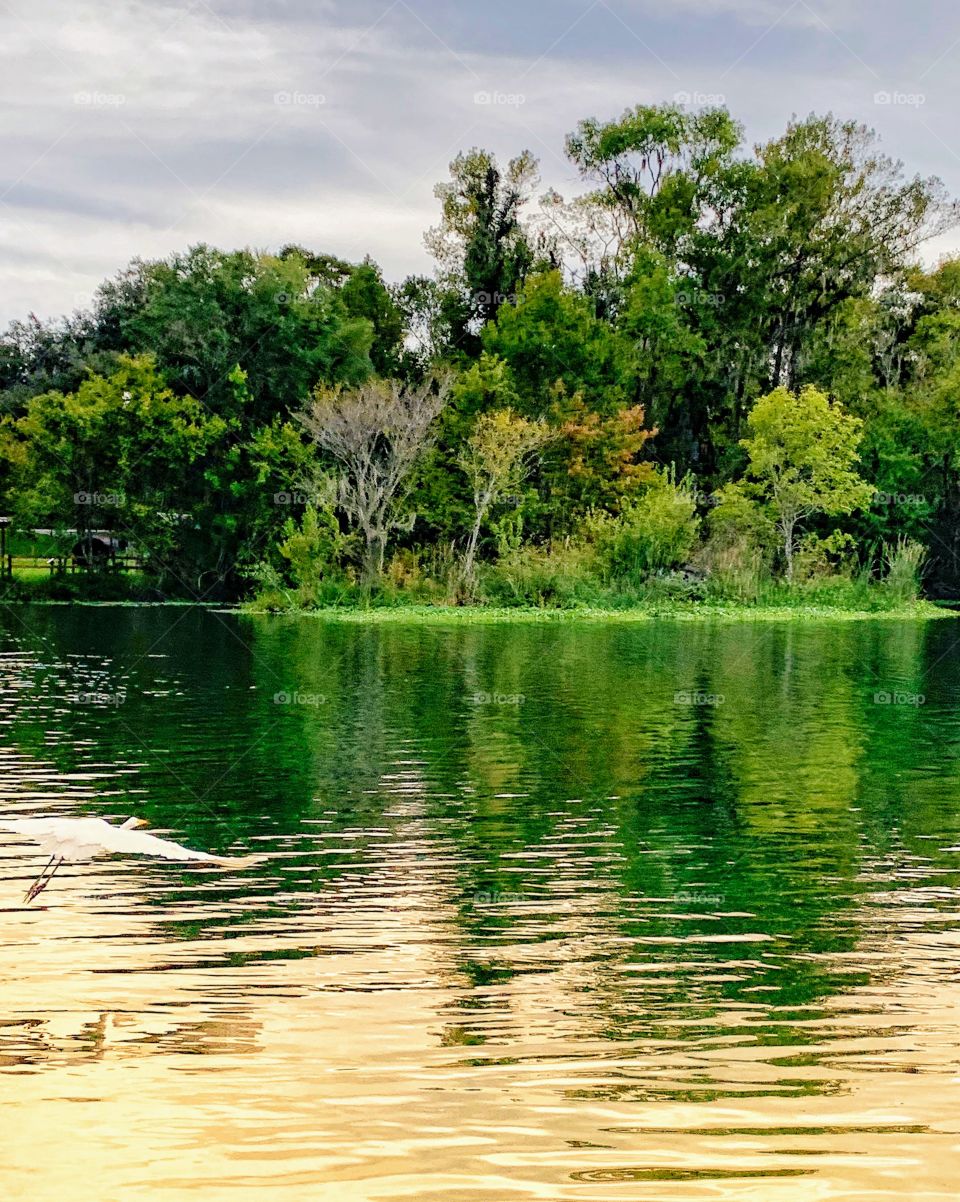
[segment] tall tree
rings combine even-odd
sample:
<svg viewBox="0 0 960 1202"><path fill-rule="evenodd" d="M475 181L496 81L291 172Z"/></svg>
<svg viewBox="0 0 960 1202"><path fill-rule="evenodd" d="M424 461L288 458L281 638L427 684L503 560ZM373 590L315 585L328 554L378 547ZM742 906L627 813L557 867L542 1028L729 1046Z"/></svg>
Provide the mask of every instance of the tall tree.
<svg viewBox="0 0 960 1202"><path fill-rule="evenodd" d="M939 179L904 178L901 164L878 152L876 135L864 125L827 116L791 122L785 134L757 149L758 169L750 182L742 220L749 233L760 275L771 353L770 382L794 387L801 371L810 331L845 300L868 295L877 281L902 272L912 254L927 239L957 223L957 209L947 202Z"/></svg>
<svg viewBox="0 0 960 1202"><path fill-rule="evenodd" d="M90 376L74 393L49 392L31 399L23 416L4 424L0 455L12 467L14 513L22 526L44 525L63 526L76 530L81 539L92 530L107 529L130 540L150 563L155 576L171 581L178 592L191 584L182 578L191 571L182 551L201 515L199 502L204 490L204 473L226 432L226 423L210 414L194 398L178 396L166 385L150 357L120 358L118 368L110 377Z"/></svg>
<svg viewBox="0 0 960 1202"><path fill-rule="evenodd" d="M642 242L670 251L680 236L691 229L700 217L706 184L730 163L741 139L741 129L723 107L690 112L678 105L638 105L615 120L601 122L594 118L584 119L566 141L567 153L584 177L599 186L591 198L613 216L622 246Z"/></svg>
<svg viewBox="0 0 960 1202"><path fill-rule="evenodd" d="M77 313L70 317L46 322L31 314L27 319L12 322L0 337L0 414L18 414L33 396L52 390L73 391L80 383L91 365L108 368L113 363L108 349L99 335L97 323L90 313Z"/></svg>
<svg viewBox="0 0 960 1202"><path fill-rule="evenodd" d="M245 421L264 422L293 413L318 383L357 383L372 371L369 353L373 339L373 323L364 317L350 317L337 290L314 279L305 260L293 253L284 259L245 251L223 252L201 245L171 259L145 265L142 297L119 318L122 335L131 350L152 353L172 385L195 396L215 412L222 413L235 403L236 395L229 383L230 372L239 365L249 380L249 405Z"/></svg>
<svg viewBox="0 0 960 1202"><path fill-rule="evenodd" d="M510 161L504 169L488 151L477 149L458 155L450 164L450 181L438 184L434 192L441 203L441 224L428 232L425 241L447 278L462 288L466 318L464 328L455 332L459 338L475 333L487 322L494 319L501 306L515 296L536 257L522 222L524 209L539 178L537 161L527 150Z"/></svg>
<svg viewBox="0 0 960 1202"><path fill-rule="evenodd" d="M558 271L530 276L514 305L502 307L496 321L483 329L483 345L488 355L500 358L509 368L508 379L497 379L497 392L513 391L510 402L522 416L548 419L559 433L544 456L538 479L543 499L538 525L540 534L569 532L591 506L616 507L622 497L649 479L650 465L642 461L643 447L653 432L646 428L643 406L635 403L638 387L638 355L635 343L624 333L597 317L589 298L565 286Z"/></svg>

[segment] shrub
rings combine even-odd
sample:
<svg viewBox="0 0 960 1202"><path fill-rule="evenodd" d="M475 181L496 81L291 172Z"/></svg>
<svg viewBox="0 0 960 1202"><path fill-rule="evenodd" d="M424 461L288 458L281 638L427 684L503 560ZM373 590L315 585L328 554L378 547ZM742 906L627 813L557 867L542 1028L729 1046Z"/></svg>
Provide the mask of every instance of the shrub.
<svg viewBox="0 0 960 1202"><path fill-rule="evenodd" d="M770 566L776 539L775 527L758 503L746 495L738 484L727 484L716 493L705 523L708 537L696 556L697 565L707 574L707 596L720 600L752 603L759 600L770 579Z"/></svg>
<svg viewBox="0 0 960 1202"><path fill-rule="evenodd" d="M920 592L923 571L928 549L916 541L901 535L894 544L884 544L884 561L886 569L885 588L900 602L916 601Z"/></svg>
<svg viewBox="0 0 960 1202"><path fill-rule="evenodd" d="M483 600L493 605L570 608L589 600L594 587L595 554L591 548L580 542L569 540L549 547L523 546L511 548L494 564L483 568L480 579L480 592Z"/></svg>
<svg viewBox="0 0 960 1202"><path fill-rule="evenodd" d="M706 573L706 595L712 599L750 604L757 601L770 578L769 566L763 551L743 536L736 539L709 539L697 556L697 563Z"/></svg>
<svg viewBox="0 0 960 1202"><path fill-rule="evenodd" d="M684 564L696 544L699 530L695 493L686 478L678 486L670 476L660 474L651 486L638 500L626 502L618 517L594 516L588 528L602 567L612 578L637 582L655 573L667 571Z"/></svg>
<svg viewBox="0 0 960 1202"><path fill-rule="evenodd" d="M459 603L462 598L460 584L462 575L452 545L437 544L424 548L406 548L398 550L387 563L384 573L371 598L373 604L398 605L412 603Z"/></svg>
<svg viewBox="0 0 960 1202"><path fill-rule="evenodd" d="M343 604L354 590L351 574L342 567L352 544L351 537L343 534L331 506L307 506L299 523L290 518L284 525L276 552L284 565L281 570L269 563L256 566L248 575L259 584L254 604L259 608L274 610L298 609Z"/></svg>
<svg viewBox="0 0 960 1202"><path fill-rule="evenodd" d="M341 533L336 517L330 507L320 510L313 506L307 506L299 526L289 518L282 531L283 541L278 548L280 556L288 563L288 574L295 587L312 588L333 571L338 571L349 540Z"/></svg>
<svg viewBox="0 0 960 1202"><path fill-rule="evenodd" d="M800 540L794 564L794 579L799 583L812 582L834 577L852 579L857 567L857 542L851 535L835 529L829 536L821 537L812 533L806 535Z"/></svg>
<svg viewBox="0 0 960 1202"><path fill-rule="evenodd" d="M713 505L707 517L706 525L709 542L733 544L743 543L764 551L771 549L777 542L776 528L759 503L748 496L739 484L731 483L721 487L713 496Z"/></svg>

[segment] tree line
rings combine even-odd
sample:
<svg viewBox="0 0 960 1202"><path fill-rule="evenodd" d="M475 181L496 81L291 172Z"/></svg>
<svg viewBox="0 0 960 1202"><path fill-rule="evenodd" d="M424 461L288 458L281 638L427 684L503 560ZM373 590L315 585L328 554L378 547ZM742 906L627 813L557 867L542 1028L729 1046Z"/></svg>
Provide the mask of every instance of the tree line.
<svg viewBox="0 0 960 1202"><path fill-rule="evenodd" d="M928 588L948 595L960 587L957 407L960 390L960 259L922 267L922 245L958 224L958 209L937 179L909 178L866 127L831 115L792 120L781 136L751 148L729 111L641 104L612 121L584 120L565 142L583 184L574 197L541 190L535 157L525 151L505 164L480 148L458 155L437 191L439 222L426 236L435 271L389 284L371 258L354 264L292 244L273 254L198 246L160 261L137 260L98 289L89 308L57 321L15 320L0 338L0 502L20 529L110 530L140 550L152 589L163 594L219 600L258 593L276 606L348 603L358 596L561 605L594 598L618 604L656 591L755 599L771 589L840 587L882 582L909 593L924 572Z"/></svg>

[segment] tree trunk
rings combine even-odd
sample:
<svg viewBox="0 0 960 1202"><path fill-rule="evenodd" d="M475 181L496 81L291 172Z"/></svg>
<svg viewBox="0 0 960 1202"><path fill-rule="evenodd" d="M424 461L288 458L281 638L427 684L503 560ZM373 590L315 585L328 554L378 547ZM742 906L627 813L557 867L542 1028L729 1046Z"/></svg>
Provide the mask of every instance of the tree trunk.
<svg viewBox="0 0 960 1202"><path fill-rule="evenodd" d="M482 523L492 501L492 491L488 490L485 494L476 499L476 517L467 546L464 559L463 570L464 581L469 579L472 574L477 546Z"/></svg>
<svg viewBox="0 0 960 1202"><path fill-rule="evenodd" d="M469 578L472 574L477 544L482 522L482 513L478 510L475 522L469 538L464 558L463 573L465 579Z"/></svg>
<svg viewBox="0 0 960 1202"><path fill-rule="evenodd" d="M775 352L774 366L772 376L772 382L773 388L779 387L781 382L781 374L786 338L786 319L781 320Z"/></svg>
<svg viewBox="0 0 960 1202"><path fill-rule="evenodd" d="M385 552L385 538L380 532L366 532L366 538L367 542L364 563L364 582L368 587L378 581L383 571Z"/></svg>
<svg viewBox="0 0 960 1202"><path fill-rule="evenodd" d="M782 531L784 539L784 549L786 568L786 578L788 582L792 582L793 576L794 544L795 519L793 520L784 520L782 527Z"/></svg>

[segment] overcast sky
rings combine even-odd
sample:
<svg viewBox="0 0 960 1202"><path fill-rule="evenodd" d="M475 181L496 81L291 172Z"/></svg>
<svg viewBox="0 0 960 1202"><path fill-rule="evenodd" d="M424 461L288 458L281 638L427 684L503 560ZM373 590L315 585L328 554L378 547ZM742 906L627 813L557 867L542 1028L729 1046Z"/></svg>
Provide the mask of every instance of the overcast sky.
<svg viewBox="0 0 960 1202"><path fill-rule="evenodd" d="M888 152L903 159L909 173L938 174L960 195L960 6L953 0L534 0L211 0L169 5L160 0L0 0L0 91L3 95L0 168L0 322L32 311L47 317L87 304L97 283L135 256L157 257L198 242L272 249L294 241L353 260L372 253L392 280L430 267L421 234L437 217L432 188L457 150L483 145L506 157L528 147L540 158L544 182L569 195L578 184L562 153L564 135L584 116L613 117L632 104L687 97L691 103L723 99L755 142L778 133L792 114L831 110L875 126Z"/></svg>

